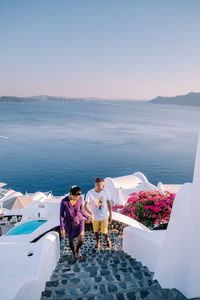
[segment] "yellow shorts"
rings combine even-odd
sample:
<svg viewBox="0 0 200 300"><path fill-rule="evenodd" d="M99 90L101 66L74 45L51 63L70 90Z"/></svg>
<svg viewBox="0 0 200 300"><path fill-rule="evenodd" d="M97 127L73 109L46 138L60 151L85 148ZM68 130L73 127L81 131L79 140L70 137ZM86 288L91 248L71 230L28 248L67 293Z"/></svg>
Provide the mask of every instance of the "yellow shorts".
<svg viewBox="0 0 200 300"><path fill-rule="evenodd" d="M93 228L94 232L100 232L100 231L104 234L108 234L108 218L104 219L100 221L94 221L93 224Z"/></svg>

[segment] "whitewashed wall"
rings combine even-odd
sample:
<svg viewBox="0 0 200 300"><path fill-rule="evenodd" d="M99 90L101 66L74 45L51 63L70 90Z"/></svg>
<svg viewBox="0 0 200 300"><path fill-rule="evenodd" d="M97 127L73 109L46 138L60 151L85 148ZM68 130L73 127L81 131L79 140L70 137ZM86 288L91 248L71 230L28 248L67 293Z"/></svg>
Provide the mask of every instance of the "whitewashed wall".
<svg viewBox="0 0 200 300"><path fill-rule="evenodd" d="M200 218L200 133L199 135L193 179L193 184L185 184L180 190L175 199L175 200L165 240L159 256L158 264L156 269L155 276L160 282L163 287L175 287L188 297L193 297L200 296L200 279L199 275L200 269L200 226L199 222Z"/></svg>
<svg viewBox="0 0 200 300"><path fill-rule="evenodd" d="M46 281L49 279L56 265L60 255L59 236L55 231L48 233L36 243L1 243L0 248L0 264L1 268L0 277L0 300L39 300L41 296L41 292L44 290ZM32 256L26 255L32 251Z"/></svg>
<svg viewBox="0 0 200 300"><path fill-rule="evenodd" d="M139 260L144 264L148 266L151 271L155 271L154 278L158 280L163 288L176 288L182 292L187 298L200 297L200 279L199 275L200 269L200 256L199 252L200 246L200 226L199 222L200 218L200 133L198 142L193 179L193 183L185 183L178 192L175 198L171 215L167 230L164 233L157 231L148 232L141 229L137 229L133 226L124 229L124 234L123 249L132 256Z"/></svg>

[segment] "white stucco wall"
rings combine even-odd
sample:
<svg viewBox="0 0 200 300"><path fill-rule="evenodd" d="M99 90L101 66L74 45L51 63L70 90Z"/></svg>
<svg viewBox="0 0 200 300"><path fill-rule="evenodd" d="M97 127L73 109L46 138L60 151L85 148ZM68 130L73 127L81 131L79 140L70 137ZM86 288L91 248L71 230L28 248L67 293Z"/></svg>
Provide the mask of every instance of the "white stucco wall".
<svg viewBox="0 0 200 300"><path fill-rule="evenodd" d="M0 264L1 268L0 277L0 300L39 300L42 292L44 289L46 281L50 278L52 272L55 267L60 255L59 236L57 232L51 232L47 234L36 243L0 243ZM32 251L33 256L28 256L26 255Z"/></svg>
<svg viewBox="0 0 200 300"><path fill-rule="evenodd" d="M154 272L157 264L158 258L166 232L165 230L149 231L137 228L132 226L129 226L124 229L123 234L123 250L134 258L135 258L143 264L149 268L149 270Z"/></svg>
<svg viewBox="0 0 200 300"><path fill-rule="evenodd" d="M148 228L139 222L131 218L121 214L113 212L113 220L119 221L130 226L124 228L123 233L123 250L134 258L140 261L145 265L152 271L155 271L156 263L157 265L158 255L162 246L166 231L164 230L159 230L153 231Z"/></svg>
<svg viewBox="0 0 200 300"><path fill-rule="evenodd" d="M187 237L189 233L188 223L190 218L189 214L190 208L191 194L191 189L192 185L188 183L184 184L175 198L173 208L167 230L165 239L162 246L158 260L158 264L157 264L154 277L159 280L162 287L169 288L173 288L175 287L180 290L183 294L187 295L187 285L188 267L190 263L190 258L188 255L188 250L192 245L187 244Z"/></svg>
<svg viewBox="0 0 200 300"><path fill-rule="evenodd" d="M170 287L175 287L181 291L186 297L195 297L200 296L200 281L199 277L200 265L200 257L199 253L200 245L200 227L199 223L200 217L199 218L200 210L200 133L197 148L195 164L193 180L192 184L188 183L184 184L178 193L175 199L172 212L165 239L160 254L157 267L155 273L155 278L157 278L163 287L172 288Z"/></svg>
<svg viewBox="0 0 200 300"><path fill-rule="evenodd" d="M141 223L136 220L135 220L131 218L116 212L112 212L112 216L113 220L115 220L126 224L135 228L142 229L140 230L151 232L151 230Z"/></svg>
<svg viewBox="0 0 200 300"><path fill-rule="evenodd" d="M112 202L113 203L120 204L124 205L127 201L130 196L129 195L134 192L138 193L139 191L144 190L155 190L156 188L157 187L148 182L147 178L146 177L143 173L139 172L135 172L135 173L125 176L124 176L113 178L107 177L109 178L105 178L105 189L109 192Z"/></svg>

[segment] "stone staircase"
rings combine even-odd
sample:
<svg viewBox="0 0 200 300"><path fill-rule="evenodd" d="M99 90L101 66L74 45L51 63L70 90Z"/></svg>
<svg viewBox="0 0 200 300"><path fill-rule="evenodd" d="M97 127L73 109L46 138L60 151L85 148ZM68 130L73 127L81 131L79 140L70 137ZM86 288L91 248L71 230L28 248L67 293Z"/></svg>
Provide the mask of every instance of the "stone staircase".
<svg viewBox="0 0 200 300"><path fill-rule="evenodd" d="M41 300L56 300L60 299L71 300L69 299L84 300L138 300L142 299L147 300L160 300L164 299L175 300L179 300L188 299L175 289L162 289L157 280L153 280L153 273L149 271L147 267L142 264L122 251L120 240L115 232L110 232L109 234L112 244L111 249L107 248L101 236L101 241L102 249L98 251L94 252L95 242L93 232L85 232L85 241L81 249L81 254L84 256L82 261L73 258L68 243L67 238L62 238L61 243L61 254L57 265L51 277L50 281L46 282L45 291L42 291Z"/></svg>

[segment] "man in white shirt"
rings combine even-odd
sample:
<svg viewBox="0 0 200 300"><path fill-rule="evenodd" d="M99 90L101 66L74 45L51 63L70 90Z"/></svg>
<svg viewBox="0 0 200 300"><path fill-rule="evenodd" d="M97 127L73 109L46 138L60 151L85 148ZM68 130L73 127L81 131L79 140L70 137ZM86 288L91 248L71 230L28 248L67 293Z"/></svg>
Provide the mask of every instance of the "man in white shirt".
<svg viewBox="0 0 200 300"><path fill-rule="evenodd" d="M112 208L110 200L110 197L108 193L104 188L104 179L102 178L96 178L95 181L95 187L89 191L88 192L86 196L85 205L85 209L93 218L94 216L93 228L97 244L95 249L99 251L100 245L100 240L99 242L100 232L104 234L106 241L108 247L111 247L111 243L108 234L108 223L112 223ZM89 209L89 205L90 203L90 207Z"/></svg>

